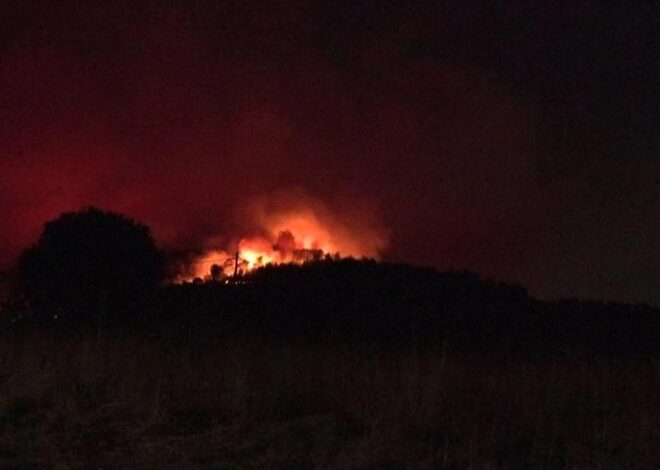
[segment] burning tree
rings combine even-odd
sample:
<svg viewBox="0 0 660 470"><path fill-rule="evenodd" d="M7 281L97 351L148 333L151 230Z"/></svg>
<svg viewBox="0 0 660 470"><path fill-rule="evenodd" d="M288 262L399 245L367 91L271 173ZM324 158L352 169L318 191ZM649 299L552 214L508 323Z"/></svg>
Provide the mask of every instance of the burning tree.
<svg viewBox="0 0 660 470"><path fill-rule="evenodd" d="M311 208L299 207L291 210L279 208L270 213L260 214L257 232L241 237L233 237L231 242L223 247L211 246L191 259L189 264L183 268L174 282L189 282L195 279L210 281L240 276L269 265L292 264L300 265L324 259L338 259L342 257L362 257L379 258L379 252L385 244L384 237L373 230L366 230L368 237L326 213L322 218Z"/></svg>

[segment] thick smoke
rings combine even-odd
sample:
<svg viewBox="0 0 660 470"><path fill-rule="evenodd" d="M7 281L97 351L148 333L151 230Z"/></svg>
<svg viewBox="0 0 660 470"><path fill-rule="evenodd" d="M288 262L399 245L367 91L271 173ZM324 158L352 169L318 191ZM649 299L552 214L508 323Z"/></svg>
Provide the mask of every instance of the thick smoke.
<svg viewBox="0 0 660 470"><path fill-rule="evenodd" d="M209 237L204 243L204 249L179 255L178 272L174 272L175 280L189 281L197 277L201 278L210 277L212 267L217 265L226 276L239 271L243 272L272 263L299 263L327 256L379 259L387 246L388 232L381 224L374 210L354 199L351 207L335 212L320 201L299 190L280 190L251 200L237 211L235 230L240 236L228 238L221 235Z"/></svg>
<svg viewBox="0 0 660 470"><path fill-rule="evenodd" d="M596 37L610 35L609 23L595 24L589 8L535 18L521 2L505 15L452 5L423 8L358 5L353 2L195 2L193 7L166 2L110 2L102 7L86 1L33 4L18 1L1 15L0 62L0 153L0 266L9 268L22 248L37 237L43 223L61 212L93 204L129 214L150 225L162 246L171 251L230 249L245 236L260 236L284 214L308 210L347 240L344 252L367 246L366 255L437 266L476 269L489 276L526 283L534 293L550 296L576 294L644 300L651 299L658 244L642 223L658 214L656 172L636 150L627 174L645 174L644 180L618 179L614 127L602 126L611 99L625 112L622 95L580 85L582 63L598 68L600 46L578 61L549 65L538 57L572 57L586 24ZM628 273L641 283L622 286L611 273ZM633 134L619 140L634 144ZM527 26L521 33L517 19Z"/></svg>

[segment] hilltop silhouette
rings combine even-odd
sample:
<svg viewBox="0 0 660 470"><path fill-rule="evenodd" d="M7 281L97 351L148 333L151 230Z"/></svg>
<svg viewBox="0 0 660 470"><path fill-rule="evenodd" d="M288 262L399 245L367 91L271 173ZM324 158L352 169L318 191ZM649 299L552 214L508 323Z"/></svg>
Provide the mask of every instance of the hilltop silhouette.
<svg viewBox="0 0 660 470"><path fill-rule="evenodd" d="M5 436L0 466L22 469L69 461L74 466L115 465L161 468L188 468L193 458L204 469L212 462L260 468L275 460L278 468L323 468L329 461L344 469L363 458L365 442L375 450L366 457L367 467L388 468L388 462L431 464L435 469L525 465L535 468L596 467L608 461L617 469L633 461L645 468L656 468L658 418L652 393L660 387L657 360L660 356L660 310L646 306L579 301L541 302L519 285L490 281L471 271L449 271L364 259L317 257L300 264L271 265L233 276L209 275L207 280L178 284L158 284L162 264L143 264L161 258L145 227L125 217L92 209L66 214L47 225L37 244L25 250L12 296L0 305L0 384L5 394L0 405L0 426ZM229 436L226 446L217 446L218 436Z"/></svg>
<svg viewBox="0 0 660 470"><path fill-rule="evenodd" d="M65 214L47 224L38 241L24 252L18 267L14 296L3 304L3 320L15 323L18 317L26 325L36 322L43 328L79 327L94 319L93 324L158 336L177 342L183 333L212 338L229 338L250 336L346 343L355 342L375 343L387 348L412 347L482 354L549 355L648 355L660 353L660 310L647 306L572 300L545 303L533 298L521 285L489 281L470 271L442 271L404 264L319 256L300 264L269 265L238 276L209 276L208 281L158 286L165 271L162 255L153 242L148 227L119 214L92 208Z"/></svg>
<svg viewBox="0 0 660 470"><path fill-rule="evenodd" d="M485 354L498 353L539 356L548 355L646 355L660 352L660 310L647 306L572 300L545 302L532 298L522 286L482 279L478 274L467 271L441 271L403 264L351 259L324 259L297 265L266 266L230 282L210 282L168 286L164 290L153 323L176 332L184 325L188 330L218 337L253 335L290 339L302 338L334 342L372 342L395 348L410 346Z"/></svg>

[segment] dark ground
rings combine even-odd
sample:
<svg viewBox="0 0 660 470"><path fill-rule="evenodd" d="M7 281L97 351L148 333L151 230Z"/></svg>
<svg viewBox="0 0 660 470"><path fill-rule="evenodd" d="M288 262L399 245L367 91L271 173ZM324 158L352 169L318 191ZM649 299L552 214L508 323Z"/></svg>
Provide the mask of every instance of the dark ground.
<svg viewBox="0 0 660 470"><path fill-rule="evenodd" d="M347 261L262 271L242 284L210 284L169 287L130 320L90 324L75 319L5 322L0 340L0 468L489 468L658 468L660 462L660 357L656 343L659 312L649 307L577 302L541 303L529 298L521 287L488 283L469 273L447 273L366 262Z"/></svg>

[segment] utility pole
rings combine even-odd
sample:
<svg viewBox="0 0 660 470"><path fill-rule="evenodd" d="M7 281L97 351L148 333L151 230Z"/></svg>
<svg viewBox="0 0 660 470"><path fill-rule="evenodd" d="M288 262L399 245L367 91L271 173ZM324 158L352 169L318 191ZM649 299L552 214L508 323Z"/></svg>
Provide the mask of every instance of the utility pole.
<svg viewBox="0 0 660 470"><path fill-rule="evenodd" d="M234 280L236 280L238 272L239 255L239 251L237 250L235 255L234 266L234 272L233 276Z"/></svg>

